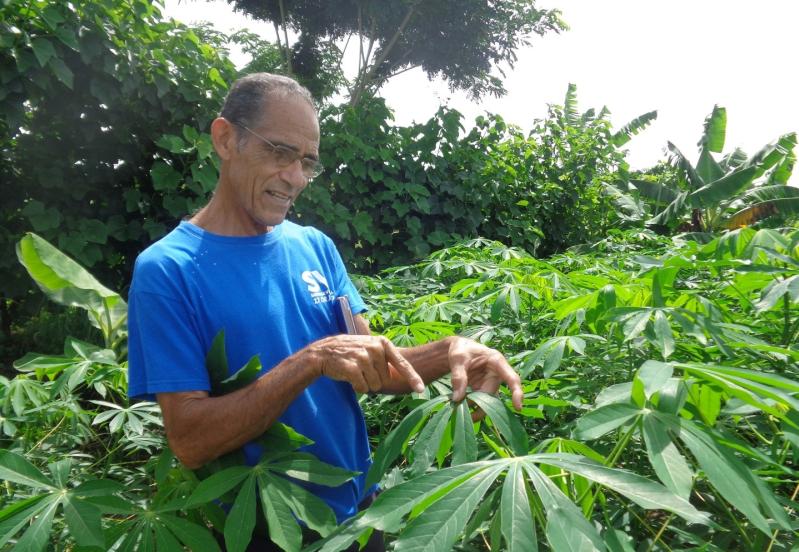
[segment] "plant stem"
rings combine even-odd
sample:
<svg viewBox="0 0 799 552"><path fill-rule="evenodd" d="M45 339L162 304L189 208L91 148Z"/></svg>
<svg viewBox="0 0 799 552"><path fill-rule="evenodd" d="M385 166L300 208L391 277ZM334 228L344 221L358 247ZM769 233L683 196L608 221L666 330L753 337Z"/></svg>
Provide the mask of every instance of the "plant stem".
<svg viewBox="0 0 799 552"><path fill-rule="evenodd" d="M776 541L777 536L780 530L775 530L772 536L769 544L765 552L771 552L771 550ZM793 492L789 501L792 504L796 499L798 493L799 495L799 482ZM789 510L789 516L792 512L792 510Z"/></svg>
<svg viewBox="0 0 799 552"><path fill-rule="evenodd" d="M675 514L670 513L669 517L664 522L648 548L647 547L647 552L651 552L656 544L660 539L673 518Z"/></svg>

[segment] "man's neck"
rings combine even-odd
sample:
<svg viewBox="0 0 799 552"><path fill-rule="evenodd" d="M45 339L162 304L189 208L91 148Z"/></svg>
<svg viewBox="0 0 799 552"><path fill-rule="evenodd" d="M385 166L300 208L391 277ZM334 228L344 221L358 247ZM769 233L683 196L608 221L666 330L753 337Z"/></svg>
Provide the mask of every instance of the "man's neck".
<svg viewBox="0 0 799 552"><path fill-rule="evenodd" d="M189 219L192 224L212 233L225 236L251 236L260 235L272 231L275 227L259 225L244 213L234 213L235 209L225 198L224 194L215 193L209 202ZM247 225L241 221L248 221Z"/></svg>

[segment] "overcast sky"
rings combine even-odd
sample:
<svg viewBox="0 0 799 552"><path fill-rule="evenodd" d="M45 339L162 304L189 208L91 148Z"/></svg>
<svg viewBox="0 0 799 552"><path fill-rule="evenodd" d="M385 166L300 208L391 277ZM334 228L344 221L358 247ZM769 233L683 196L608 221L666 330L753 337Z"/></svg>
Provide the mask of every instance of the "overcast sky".
<svg viewBox="0 0 799 552"><path fill-rule="evenodd" d="M647 111L658 109L658 121L628 144L630 164L635 168L645 168L664 158L663 149L669 139L687 155L695 158L696 144L701 135L703 122L716 103L727 108L728 120L725 153L739 146L750 154L785 133L799 130L799 45L795 28L799 20L799 0L538 0L538 7L559 8L571 30L533 38L532 46L519 51L515 69L507 71L506 97L474 103L463 93L451 93L443 82L429 82L421 71L410 71L391 80L381 92L395 112L397 124L427 120L443 102L466 114L467 127L478 114L488 111L500 114L507 121L529 130L534 119L545 117L548 103L562 104L569 83L576 84L580 111L607 106L616 128ZM222 31L247 27L268 37L274 36L270 26L235 15L225 1L166 0L165 14L187 23L209 20Z"/></svg>

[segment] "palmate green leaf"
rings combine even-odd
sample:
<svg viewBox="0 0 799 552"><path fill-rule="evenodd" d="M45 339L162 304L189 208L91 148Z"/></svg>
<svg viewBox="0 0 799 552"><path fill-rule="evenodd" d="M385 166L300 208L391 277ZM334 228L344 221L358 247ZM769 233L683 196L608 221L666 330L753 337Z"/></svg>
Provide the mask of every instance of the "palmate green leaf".
<svg viewBox="0 0 799 552"><path fill-rule="evenodd" d="M501 523L502 533L508 552L536 552L538 548L534 522L528 498L523 469L520 462L511 464L502 487L501 503L502 507L501 514Z"/></svg>
<svg viewBox="0 0 799 552"><path fill-rule="evenodd" d="M482 392L472 392L467 395L468 398L476 403L485 413L509 445L512 452L517 455L524 455L528 453L529 449L527 434L515 414L512 413L502 401L492 395Z"/></svg>
<svg viewBox="0 0 799 552"><path fill-rule="evenodd" d="M505 467L501 465L488 468L463 482L433 504L411 522L401 534L395 543L395 551L400 552L404 551L421 552L435 552L443 550L450 550L476 508L495 479Z"/></svg>
<svg viewBox="0 0 799 552"><path fill-rule="evenodd" d="M762 374L744 369L733 369L725 367L691 364L676 364L681 368L692 375L697 376L718 385L727 393L776 417L784 419L789 409L799 410L799 401L789 393L796 393L796 383L776 375ZM765 379L780 386L768 385L761 382ZM776 401L778 405L774 405L771 401Z"/></svg>
<svg viewBox="0 0 799 552"><path fill-rule="evenodd" d="M637 474L616 468L610 468L587 458L578 455L562 454L548 454L544 453L529 456L530 461L559 467L580 475L588 479L613 490L623 495L645 509L660 509L670 511L678 515L690 523L696 523L705 524L709 523L709 517L704 513L699 511L685 499L679 497L661 485L651 481Z"/></svg>
<svg viewBox="0 0 799 552"><path fill-rule="evenodd" d="M278 460L269 462L266 466L270 471L282 473L295 479L329 487L336 487L352 479L359 472L353 472L321 461L313 454L301 452L294 452L289 455L282 457Z"/></svg>
<svg viewBox="0 0 799 552"><path fill-rule="evenodd" d="M717 443L709 429L703 429L692 422L675 416L657 412L652 414L663 425L667 427L683 441L699 464L708 480L724 499L745 515L748 520L766 535L770 535L771 530L761 508L784 529L790 528L790 523L771 492L759 478L745 465L729 451Z"/></svg>
<svg viewBox="0 0 799 552"><path fill-rule="evenodd" d="M230 552L244 552L250 542L255 525L256 503L256 476L252 472L245 480L238 493L225 522L224 535L226 549Z"/></svg>
<svg viewBox="0 0 799 552"><path fill-rule="evenodd" d="M611 403L591 411L583 416L577 421L574 432L576 438L582 440L589 440L598 438L617 428L626 423L630 420L642 414L642 410L633 404L625 403Z"/></svg>
<svg viewBox="0 0 799 552"><path fill-rule="evenodd" d="M314 441L299 433L289 426L281 423L275 423L262 435L255 441L266 451L263 458L275 456L279 456L287 452L293 451L305 446L312 445Z"/></svg>
<svg viewBox="0 0 799 552"><path fill-rule="evenodd" d="M642 431L648 458L661 482L676 495L686 500L689 499L694 474L684 457L680 453L669 436L668 429L657 421L653 416L645 415L643 419Z"/></svg>

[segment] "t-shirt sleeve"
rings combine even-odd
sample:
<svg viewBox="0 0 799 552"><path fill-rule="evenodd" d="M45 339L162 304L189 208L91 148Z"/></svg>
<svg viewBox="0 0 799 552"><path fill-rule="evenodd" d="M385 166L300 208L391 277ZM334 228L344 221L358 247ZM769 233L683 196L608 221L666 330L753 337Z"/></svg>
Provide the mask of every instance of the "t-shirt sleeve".
<svg viewBox="0 0 799 552"><path fill-rule="evenodd" d="M189 306L183 302L162 294L135 289L135 276L129 300L128 326L129 330L128 368L129 376L128 394L130 398L153 400L158 392L210 391L210 383L205 364L205 353L195 321L195 317Z"/></svg>

